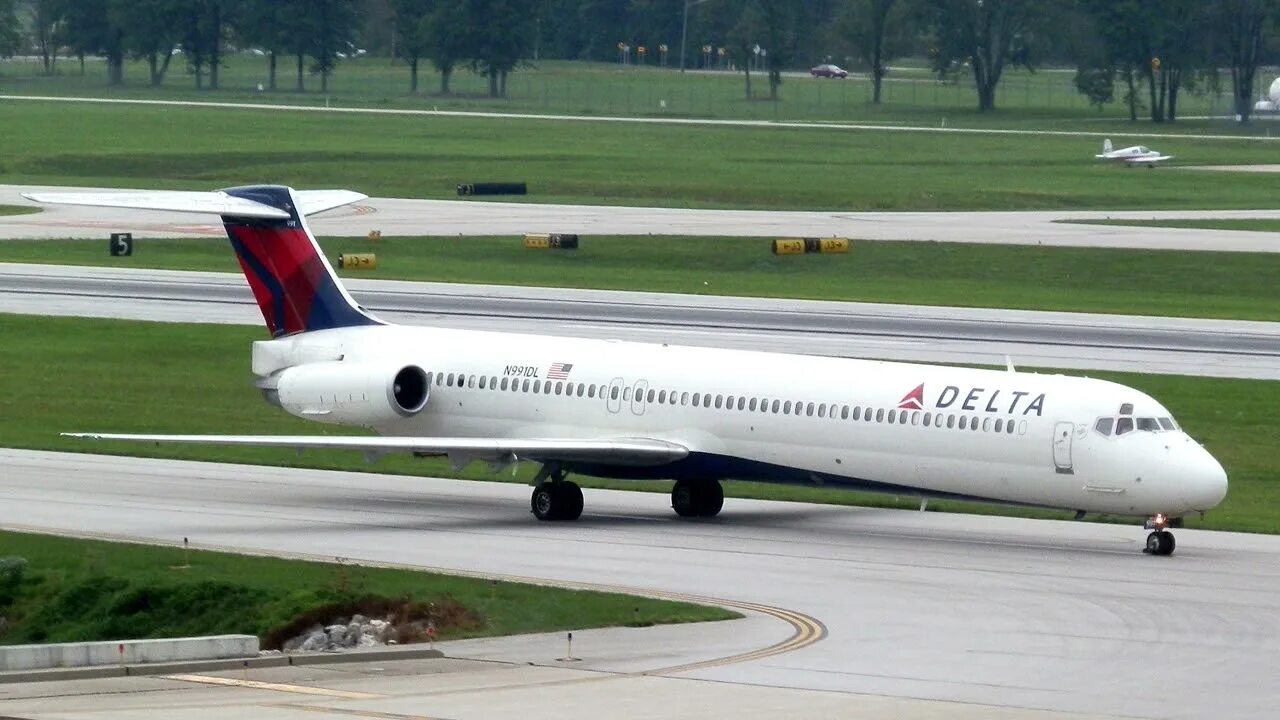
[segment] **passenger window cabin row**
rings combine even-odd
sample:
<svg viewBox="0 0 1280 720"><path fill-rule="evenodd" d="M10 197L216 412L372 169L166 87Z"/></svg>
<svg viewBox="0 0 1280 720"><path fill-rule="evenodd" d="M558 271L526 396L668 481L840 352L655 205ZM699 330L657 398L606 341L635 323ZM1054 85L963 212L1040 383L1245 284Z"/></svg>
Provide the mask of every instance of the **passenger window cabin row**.
<svg viewBox="0 0 1280 720"><path fill-rule="evenodd" d="M643 395L633 399L652 405L661 405L711 408L732 411L812 417L829 419L919 426L1010 434L1026 434L1026 421L1019 426L1013 419L916 410L875 408L853 405L764 398L647 388L635 392ZM631 402L633 390L630 386L609 385L510 377L483 376L444 372L427 374L429 385L486 390L550 395Z"/></svg>

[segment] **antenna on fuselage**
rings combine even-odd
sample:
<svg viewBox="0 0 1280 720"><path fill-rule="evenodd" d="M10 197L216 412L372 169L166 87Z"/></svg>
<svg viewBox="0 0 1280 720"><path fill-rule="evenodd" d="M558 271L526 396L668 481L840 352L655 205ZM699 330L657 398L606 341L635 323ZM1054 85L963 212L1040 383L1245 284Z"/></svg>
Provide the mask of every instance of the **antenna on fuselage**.
<svg viewBox="0 0 1280 720"><path fill-rule="evenodd" d="M1006 354L1005 356L1006 366L1007 371L1011 373L1016 373L1016 369L1014 365L1010 355Z"/></svg>

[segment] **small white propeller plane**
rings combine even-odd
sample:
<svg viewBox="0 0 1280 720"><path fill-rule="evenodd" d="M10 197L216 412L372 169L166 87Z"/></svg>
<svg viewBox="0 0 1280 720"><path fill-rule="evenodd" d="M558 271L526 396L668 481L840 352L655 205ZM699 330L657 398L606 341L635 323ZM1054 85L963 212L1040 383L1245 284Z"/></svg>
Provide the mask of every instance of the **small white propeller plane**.
<svg viewBox="0 0 1280 720"><path fill-rule="evenodd" d="M1110 160L1124 163L1127 167L1140 166L1145 166L1153 169L1157 163L1172 159L1173 155L1165 155L1144 146L1132 146L1115 150L1109 138L1104 141L1102 154L1094 155L1096 159Z"/></svg>
<svg viewBox="0 0 1280 720"><path fill-rule="evenodd" d="M296 191L284 186L257 185L209 193L45 193L26 195L36 202L187 211L220 216L272 338L252 344L252 371L266 401L304 419L372 430L375 434L234 436L85 433L74 435L98 440L349 449L374 458L392 452L448 457L457 467L480 460L496 471L520 460L538 464L530 506L537 520L572 521L583 512L583 493L566 475L674 480L671 505L679 517L713 517L722 510L722 481L736 479L852 488L898 494L1041 506L1147 518L1146 553L1169 556L1182 516L1215 508L1227 493L1227 477L1220 463L1180 428L1166 408L1141 391L1103 380L998 370L389 324L373 316L348 294L308 228L305 216L365 198L348 191Z"/></svg>

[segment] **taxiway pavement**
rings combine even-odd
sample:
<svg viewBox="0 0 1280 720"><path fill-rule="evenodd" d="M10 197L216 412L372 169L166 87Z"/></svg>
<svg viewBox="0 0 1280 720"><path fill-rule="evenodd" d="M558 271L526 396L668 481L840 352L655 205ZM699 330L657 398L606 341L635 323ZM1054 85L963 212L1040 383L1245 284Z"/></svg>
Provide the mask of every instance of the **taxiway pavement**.
<svg viewBox="0 0 1280 720"><path fill-rule="evenodd" d="M1269 656L1280 638L1280 537L1180 530L1178 554L1168 558L1144 556L1140 527L780 503L729 499L718 519L690 522L675 518L664 495L587 490L585 516L577 523L538 523L527 513L528 489L522 485L7 450L0 450L0 526L175 543L188 536L199 546L387 563L720 597L789 610L823 623L825 637L790 652L680 672L661 668L773 643L784 626L749 625L750 631L699 646L700 627L662 629L668 643L574 647L588 668L605 674L653 667L657 675L743 688L739 697L765 697L760 688L806 689L816 694L777 694L776 713L809 717L859 716L858 697L898 699L898 717L1040 716L1041 711L1076 712L1108 717L1253 719L1273 715L1277 681ZM348 715L369 711L466 718L486 716L443 700L434 706L425 680L415 700L343 700ZM655 680L647 708L640 690L617 694L629 716L656 717L681 692ZM554 693L569 717L585 717L583 707L610 715L606 699L565 682ZM530 660L553 667L563 644L540 648L489 648L495 659ZM0 699L0 713L26 715L41 708ZM805 701L829 702L838 695L847 703L817 711ZM45 701L49 717L90 716L55 712L57 700ZM703 704L708 685L687 695ZM948 706L910 704L906 701L946 701Z"/></svg>
<svg viewBox="0 0 1280 720"><path fill-rule="evenodd" d="M1280 218L1280 210L926 212L777 211L692 209L382 198L372 198L358 204L318 215L308 221L317 235L362 236L375 229L387 236L519 235L531 232L577 233L583 235L663 235L763 237L840 236L860 239L1205 251L1280 252L1280 237L1276 233L1073 224L1062 220L1205 218ZM75 206L45 206L41 213L0 217L0 238L107 237L110 232L131 232L138 237L221 236L224 229L204 215ZM96 188L0 185L0 204L31 205L20 193L47 191L107 190Z"/></svg>
<svg viewBox="0 0 1280 720"><path fill-rule="evenodd" d="M1112 370L1280 380L1280 323L774 299L351 279L344 281L360 303L388 321L453 327L898 360L1004 365L1008 356L1017 366ZM242 274L15 264L0 264L0 312L259 325L262 319Z"/></svg>

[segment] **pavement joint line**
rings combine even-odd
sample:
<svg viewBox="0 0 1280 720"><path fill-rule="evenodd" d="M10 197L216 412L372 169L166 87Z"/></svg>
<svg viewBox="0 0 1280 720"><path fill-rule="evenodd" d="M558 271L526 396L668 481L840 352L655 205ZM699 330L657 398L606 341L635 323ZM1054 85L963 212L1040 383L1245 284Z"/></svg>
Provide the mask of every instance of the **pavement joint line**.
<svg viewBox="0 0 1280 720"><path fill-rule="evenodd" d="M565 114L514 113L358 107L330 107L263 103L136 99L122 98L24 95L0 94L0 100L202 108L209 108L403 116L422 116L489 119L630 123L644 125L716 126L765 129L811 129L886 132L917 132L941 134L1078 137L1110 137L1116 133L1098 131L1036 130L1004 128L968 128L892 125L822 121L783 121L694 118L667 118L612 116L589 116ZM1218 134L1172 133L1143 133L1137 137L1164 139L1180 138L1184 139L1269 142L1280 140L1280 136L1246 136Z"/></svg>
<svg viewBox="0 0 1280 720"><path fill-rule="evenodd" d="M386 696L370 693L338 690L318 687L231 678L194 674L172 674L157 676L162 679L202 684L267 690L299 694L323 696L343 699L356 700L379 699Z"/></svg>
<svg viewBox="0 0 1280 720"><path fill-rule="evenodd" d="M343 708L324 706L311 706L291 703L274 706L310 712L330 714L339 714L357 717L378 718L389 720L450 720L439 716L416 715L350 708Z"/></svg>

